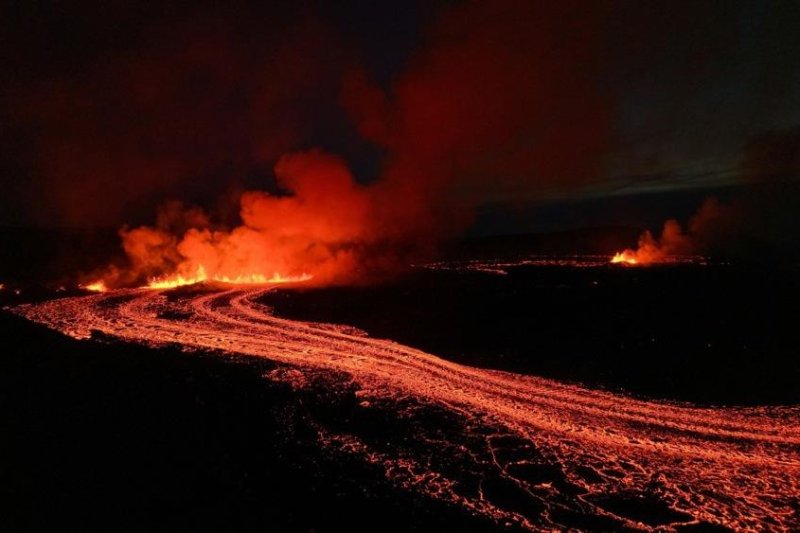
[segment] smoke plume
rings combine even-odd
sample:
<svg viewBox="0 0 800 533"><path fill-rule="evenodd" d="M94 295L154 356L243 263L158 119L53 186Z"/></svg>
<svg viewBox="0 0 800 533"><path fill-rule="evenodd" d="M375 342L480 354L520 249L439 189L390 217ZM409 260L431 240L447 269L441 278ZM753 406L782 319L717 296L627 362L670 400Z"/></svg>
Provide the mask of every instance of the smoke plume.
<svg viewBox="0 0 800 533"><path fill-rule="evenodd" d="M376 85L366 70L355 65L344 72L338 97L362 136L384 153L381 171L364 184L355 180L345 159L315 148L282 155L274 166L277 190L244 192L240 200L240 225L230 230L193 211L172 218L165 215L156 226L122 230L121 234L130 265L106 275L111 285L127 284L139 279L171 275L183 278L239 279L310 276L318 283L363 281L396 270L414 259L428 256L441 241L457 234L469 224L476 202L500 191L528 194L558 184L577 184L594 176L608 132L608 101L597 88L596 78L601 54L602 10L579 3L475 2L445 10L407 66L388 88Z"/></svg>

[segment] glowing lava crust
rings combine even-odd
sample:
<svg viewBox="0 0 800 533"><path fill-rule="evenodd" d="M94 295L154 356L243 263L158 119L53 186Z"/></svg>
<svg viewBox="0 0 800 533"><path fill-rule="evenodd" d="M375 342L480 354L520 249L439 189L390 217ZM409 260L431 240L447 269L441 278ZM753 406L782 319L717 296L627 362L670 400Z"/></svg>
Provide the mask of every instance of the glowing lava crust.
<svg viewBox="0 0 800 533"><path fill-rule="evenodd" d="M381 457L388 474L406 462L403 485L487 516L534 530L566 527L557 517L564 509L612 519L630 528L670 530L699 522L725 526L737 530L800 530L800 407L709 408L637 399L525 375L462 366L390 341L369 338L349 328L281 319L256 300L271 287L236 288L222 292L177 294L154 290L124 290L16 307L15 312L73 337L86 340L96 331L129 341L156 346L168 343L271 359L303 371L339 371L352 376L362 398L396 400L410 397L445 410L476 425L499 427L532 450L568 480L570 492L562 485L513 475L511 467L493 452L490 467L538 502L544 511L533 514L494 498L481 488L472 493L459 492L458 483L432 470L429 464L402 457ZM679 517L654 524L598 503L604 496L615 494L655 497ZM526 459L515 459L517 467Z"/></svg>

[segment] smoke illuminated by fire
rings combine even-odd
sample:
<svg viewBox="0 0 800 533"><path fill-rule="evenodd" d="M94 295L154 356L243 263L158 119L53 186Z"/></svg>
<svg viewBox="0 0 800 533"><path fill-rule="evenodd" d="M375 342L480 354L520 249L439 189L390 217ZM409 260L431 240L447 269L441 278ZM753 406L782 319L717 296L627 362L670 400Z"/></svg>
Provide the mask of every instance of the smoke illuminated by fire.
<svg viewBox="0 0 800 533"><path fill-rule="evenodd" d="M614 264L631 265L647 265L655 263L670 262L677 256L685 255L691 251L691 242L688 236L683 233L679 223L675 220L668 220L664 225L660 239L655 239L650 231L646 231L640 236L637 249L627 249L617 253L609 261Z"/></svg>
<svg viewBox="0 0 800 533"><path fill-rule="evenodd" d="M111 286L147 285L152 288L167 288L207 281L240 284L278 283L288 281L306 281L327 282L357 275L357 262L378 242L386 239L377 205L384 198L379 190L358 185L344 162L338 157L314 150L283 156L274 168L278 183L289 194L279 195L258 191L247 192L242 195L240 205L241 225L230 230L216 228L202 211L171 204L162 209L156 225L121 230L120 235L129 262L124 268L112 267L103 272L103 279Z"/></svg>

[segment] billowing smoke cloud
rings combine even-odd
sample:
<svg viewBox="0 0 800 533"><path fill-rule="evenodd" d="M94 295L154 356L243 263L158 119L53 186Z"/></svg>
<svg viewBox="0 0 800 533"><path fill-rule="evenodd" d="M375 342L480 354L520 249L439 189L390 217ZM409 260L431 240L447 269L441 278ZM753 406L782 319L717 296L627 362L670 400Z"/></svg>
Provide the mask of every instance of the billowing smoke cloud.
<svg viewBox="0 0 800 533"><path fill-rule="evenodd" d="M124 246L131 263L128 273L110 283L131 283L131 279L168 274L188 278L250 279L251 275L289 277L312 275L317 282L351 282L381 275L428 253L443 239L453 236L469 224L475 203L498 191L531 193L558 184L574 184L593 177L608 135L608 101L597 89L603 12L580 3L475 2L446 10L428 34L423 46L411 59L408 68L387 90L374 84L365 70L353 67L343 79L340 98L363 136L386 152L381 173L367 185L356 183L344 159L315 149L282 156L274 167L279 192L250 191L241 195L241 225L231 230L216 228L204 219L181 233L170 223L122 231Z"/></svg>

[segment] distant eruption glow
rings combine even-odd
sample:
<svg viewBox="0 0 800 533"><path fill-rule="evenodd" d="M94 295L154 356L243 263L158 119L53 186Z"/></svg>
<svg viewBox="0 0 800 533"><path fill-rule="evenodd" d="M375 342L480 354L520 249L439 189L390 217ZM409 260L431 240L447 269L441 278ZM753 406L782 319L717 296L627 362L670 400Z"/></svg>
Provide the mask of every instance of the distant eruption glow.
<svg viewBox="0 0 800 533"><path fill-rule="evenodd" d="M656 239L650 231L644 231L639 238L637 249L626 249L617 253L610 259L610 263L632 266L637 265L647 265L656 263L675 262L676 257L684 256L692 250L692 243L688 235L683 232L679 223L675 220L668 220L664 225L660 239Z"/></svg>

